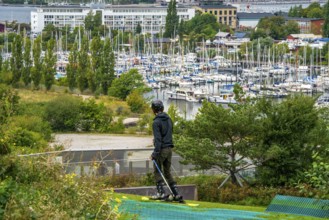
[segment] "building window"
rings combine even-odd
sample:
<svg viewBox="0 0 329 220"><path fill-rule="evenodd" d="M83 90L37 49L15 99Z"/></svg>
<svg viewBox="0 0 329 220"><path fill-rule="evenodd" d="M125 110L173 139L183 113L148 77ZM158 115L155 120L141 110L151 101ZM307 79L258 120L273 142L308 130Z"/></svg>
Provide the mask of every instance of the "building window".
<svg viewBox="0 0 329 220"><path fill-rule="evenodd" d="M212 14L212 10L210 10L209 13Z"/></svg>
<svg viewBox="0 0 329 220"><path fill-rule="evenodd" d="M229 15L232 15L232 11L230 9L229 11Z"/></svg>
<svg viewBox="0 0 329 220"><path fill-rule="evenodd" d="M222 10L221 11L220 9L219 14L222 15Z"/></svg>
<svg viewBox="0 0 329 220"><path fill-rule="evenodd" d="M225 9L224 11L224 15L227 15L227 11Z"/></svg>
<svg viewBox="0 0 329 220"><path fill-rule="evenodd" d="M215 9L214 14L217 15L218 13L217 9L216 11Z"/></svg>

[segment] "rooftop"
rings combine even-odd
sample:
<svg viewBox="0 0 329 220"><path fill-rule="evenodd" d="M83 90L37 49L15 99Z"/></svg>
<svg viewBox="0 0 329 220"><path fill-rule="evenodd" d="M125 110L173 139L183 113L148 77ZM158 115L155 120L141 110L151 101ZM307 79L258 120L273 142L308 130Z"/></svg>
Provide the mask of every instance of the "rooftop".
<svg viewBox="0 0 329 220"><path fill-rule="evenodd" d="M238 12L237 14L237 18L240 19L260 19L262 18L275 16L274 14L270 13L252 13Z"/></svg>
<svg viewBox="0 0 329 220"><path fill-rule="evenodd" d="M196 6L203 9L223 9L228 8L235 9L237 8L231 5L226 5L222 4L224 5L202 5Z"/></svg>
<svg viewBox="0 0 329 220"><path fill-rule="evenodd" d="M285 17L286 20L302 21L310 21L321 20L325 20L322 18L306 18L292 17Z"/></svg>

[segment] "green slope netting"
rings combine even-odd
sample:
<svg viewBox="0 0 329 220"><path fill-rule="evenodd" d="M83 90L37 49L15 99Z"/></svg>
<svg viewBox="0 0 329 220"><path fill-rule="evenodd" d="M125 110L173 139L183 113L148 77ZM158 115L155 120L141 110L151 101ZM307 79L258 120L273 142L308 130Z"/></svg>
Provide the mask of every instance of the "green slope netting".
<svg viewBox="0 0 329 220"><path fill-rule="evenodd" d="M182 205L172 204L164 202L142 202L131 200L123 200L120 206L120 211L134 215L137 215L140 220L191 220L235 220L258 219L264 219L259 216L265 216L266 214L258 212L243 211L237 210L233 210L213 208L193 208L186 205Z"/></svg>
<svg viewBox="0 0 329 220"><path fill-rule="evenodd" d="M295 214L308 216L328 218L329 216L329 200L322 200L306 198L289 196L278 195L277 194L266 210L266 211L273 212L278 212L290 214Z"/></svg>

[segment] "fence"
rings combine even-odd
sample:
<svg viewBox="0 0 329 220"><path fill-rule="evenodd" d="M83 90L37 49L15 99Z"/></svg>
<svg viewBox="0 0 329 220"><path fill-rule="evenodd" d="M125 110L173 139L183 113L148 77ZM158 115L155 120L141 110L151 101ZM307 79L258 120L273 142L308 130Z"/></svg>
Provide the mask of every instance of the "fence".
<svg viewBox="0 0 329 220"><path fill-rule="evenodd" d="M149 148L145 148L141 149L102 150L92 150L70 151L51 152L29 155L21 155L24 156L36 156L47 155L51 157L54 162L62 163L67 173L74 173L79 176L84 175L102 176L107 175L121 175L125 174L144 175L153 171L153 163L149 158L153 149ZM184 165L179 162L183 159L180 156L174 153L172 159L172 173L176 176L187 176L199 174L221 174L220 170L213 169L202 171L193 171L193 165ZM239 173L244 177L253 175L253 170L250 170Z"/></svg>

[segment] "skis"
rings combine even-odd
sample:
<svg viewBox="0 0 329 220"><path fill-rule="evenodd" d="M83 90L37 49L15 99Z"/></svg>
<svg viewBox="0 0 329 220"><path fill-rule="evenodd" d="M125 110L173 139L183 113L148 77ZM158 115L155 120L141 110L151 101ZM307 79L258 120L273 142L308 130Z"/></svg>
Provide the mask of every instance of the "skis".
<svg viewBox="0 0 329 220"><path fill-rule="evenodd" d="M176 203L180 203L185 204L185 202L182 197L179 199L174 199L171 195L167 195L163 198L158 199L150 198L150 200L157 201L165 202Z"/></svg>

